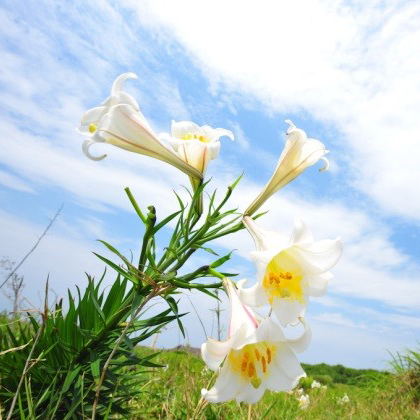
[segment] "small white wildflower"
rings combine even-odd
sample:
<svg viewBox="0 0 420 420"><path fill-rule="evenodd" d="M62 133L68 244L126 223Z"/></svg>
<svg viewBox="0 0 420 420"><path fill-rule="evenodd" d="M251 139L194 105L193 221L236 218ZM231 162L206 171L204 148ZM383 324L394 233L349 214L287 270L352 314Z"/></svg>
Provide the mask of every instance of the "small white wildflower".
<svg viewBox="0 0 420 420"><path fill-rule="evenodd" d="M319 382L315 380L314 380L311 385L311 388L320 388L321 386L320 382Z"/></svg>
<svg viewBox="0 0 420 420"><path fill-rule="evenodd" d="M304 393L304 389L302 388L300 388L296 390L296 393L299 395L303 395Z"/></svg>
<svg viewBox="0 0 420 420"><path fill-rule="evenodd" d="M343 397L342 398L338 398L338 403L341 404L346 404L350 402L350 400L347 394L345 393Z"/></svg>
<svg viewBox="0 0 420 420"><path fill-rule="evenodd" d="M305 394L303 394L297 399L299 404L299 406L301 410L305 410L308 408L310 400L309 399L309 395Z"/></svg>

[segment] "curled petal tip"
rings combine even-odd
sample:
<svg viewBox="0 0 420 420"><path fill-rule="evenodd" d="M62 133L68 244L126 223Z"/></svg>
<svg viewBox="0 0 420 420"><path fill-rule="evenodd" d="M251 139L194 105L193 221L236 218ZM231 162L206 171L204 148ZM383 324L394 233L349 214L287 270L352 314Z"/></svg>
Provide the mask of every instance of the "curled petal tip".
<svg viewBox="0 0 420 420"><path fill-rule="evenodd" d="M328 159L326 157L322 157L320 160L324 161L324 166L318 170L320 171L318 172L323 172L328 170L330 165Z"/></svg>
<svg viewBox="0 0 420 420"><path fill-rule="evenodd" d="M235 140L233 132L229 130L226 130L226 134L225 135L231 139L233 141Z"/></svg>
<svg viewBox="0 0 420 420"><path fill-rule="evenodd" d="M83 142L82 149L83 151L86 156L90 159L95 161L99 161L105 159L103 158L107 157L107 154L104 154L99 156L95 156L90 153L90 148L95 142L96 141L86 140Z"/></svg>
<svg viewBox="0 0 420 420"><path fill-rule="evenodd" d="M122 91L124 81L128 79L137 79L137 75L136 74L131 72L127 72L122 74L116 78L113 84L111 91L111 95L115 95Z"/></svg>
<svg viewBox="0 0 420 420"><path fill-rule="evenodd" d="M138 78L137 74L136 74L132 72L127 72L122 74L118 77L124 80L129 79L136 79Z"/></svg>
<svg viewBox="0 0 420 420"><path fill-rule="evenodd" d="M285 121L289 126L287 131L291 130L297 127L295 125L292 121L293 120L287 119Z"/></svg>

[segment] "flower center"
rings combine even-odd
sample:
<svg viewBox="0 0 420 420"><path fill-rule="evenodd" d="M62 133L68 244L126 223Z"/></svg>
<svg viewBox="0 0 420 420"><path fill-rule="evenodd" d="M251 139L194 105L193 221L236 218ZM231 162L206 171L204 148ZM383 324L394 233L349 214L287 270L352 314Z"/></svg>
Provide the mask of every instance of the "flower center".
<svg viewBox="0 0 420 420"><path fill-rule="evenodd" d="M274 298L278 298L287 299L293 301L298 301L304 304L303 289L304 285L302 281L303 276L300 267L294 258L288 255L287 251L282 251L273 258L268 264L263 281L263 286L271 305L273 302Z"/></svg>
<svg viewBox="0 0 420 420"><path fill-rule="evenodd" d="M183 140L189 140L196 139L202 142L209 142L209 141L205 136L201 135L199 135L191 133L188 133L180 138Z"/></svg>
<svg viewBox="0 0 420 420"><path fill-rule="evenodd" d="M252 386L256 389L260 386L262 381L261 378L269 374L269 366L272 362L276 347L270 343L264 342L245 345L241 350L231 350L228 357L228 361L232 367L233 371L240 375L245 381L251 382Z"/></svg>

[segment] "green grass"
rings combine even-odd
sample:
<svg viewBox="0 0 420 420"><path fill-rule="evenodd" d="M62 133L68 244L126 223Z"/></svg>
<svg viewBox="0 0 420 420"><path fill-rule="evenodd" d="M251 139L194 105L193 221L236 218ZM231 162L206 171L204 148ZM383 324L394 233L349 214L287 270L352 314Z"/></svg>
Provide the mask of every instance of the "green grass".
<svg viewBox="0 0 420 420"><path fill-rule="evenodd" d="M259 403L252 406L252 419L359 419L420 419L420 413L416 397L416 390L411 387L408 373L393 374L371 370L360 370L322 364L320 365L304 365L312 377L303 384L310 397L310 404L307 410L301 410L298 405L297 394L277 393L267 392ZM212 419L247 419L248 405L234 402L207 405L199 417L192 417L200 398L200 389L209 387L215 375L206 369L204 364L198 356L183 350L163 352L156 357L155 362L167 365L167 369L152 369L148 374L148 382L143 385L143 392L140 398L132 400L132 407L135 411L132 419L187 419L191 418ZM328 382L327 389L310 389L311 378L316 378L321 382ZM345 395L349 396L350 402L342 405L337 401ZM140 348L139 353L149 353L150 349Z"/></svg>

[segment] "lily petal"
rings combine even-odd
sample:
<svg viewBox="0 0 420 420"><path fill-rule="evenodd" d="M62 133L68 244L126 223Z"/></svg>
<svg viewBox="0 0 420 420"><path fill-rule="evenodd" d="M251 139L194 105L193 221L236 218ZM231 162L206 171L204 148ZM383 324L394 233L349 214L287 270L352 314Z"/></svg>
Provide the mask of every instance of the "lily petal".
<svg viewBox="0 0 420 420"><path fill-rule="evenodd" d="M301 220L297 218L294 222L294 228L290 242L292 244L311 244L315 241L314 240L313 236L306 224Z"/></svg>
<svg viewBox="0 0 420 420"><path fill-rule="evenodd" d="M259 307L267 304L267 297L263 288L260 282L255 283L254 285L248 288L243 287L247 280L243 279L237 282L238 292L241 301L246 305L253 307Z"/></svg>
<svg viewBox="0 0 420 420"><path fill-rule="evenodd" d="M243 385L243 383L239 377L230 369L226 363L222 368L216 381L214 385L210 390L202 389L201 394L207 401L213 403L220 402L224 402L232 399L236 396Z"/></svg>
<svg viewBox="0 0 420 420"><path fill-rule="evenodd" d="M104 159L107 155L105 154L99 156L95 156L91 154L89 149L93 144L97 143L96 141L86 140L85 140L82 145L82 149L85 155L90 159L95 161L99 161Z"/></svg>
<svg viewBox="0 0 420 420"><path fill-rule="evenodd" d="M333 278L333 275L329 272L325 272L325 273L314 276L312 276L308 277L309 289L309 294L312 296L317 297L322 296L326 293L327 287L328 282Z"/></svg>
<svg viewBox="0 0 420 420"><path fill-rule="evenodd" d="M300 317L304 317L308 303L308 299L307 294L304 294L303 303L299 301L295 300L291 300L278 298L274 298L272 305L273 311L281 325L285 326L294 323Z"/></svg>
<svg viewBox="0 0 420 420"><path fill-rule="evenodd" d="M316 275L321 274L329 270L337 263L341 256L343 248L341 239L338 238L334 240L323 240L315 242L309 245L302 245L298 244L293 247L293 251L291 251L298 259L304 270L309 275Z"/></svg>
<svg viewBox="0 0 420 420"><path fill-rule="evenodd" d="M171 129L172 137L176 138L181 139L189 134L204 135L203 131L201 130L200 126L199 126L193 122L189 121L181 121L177 122L173 120L172 122Z"/></svg>

